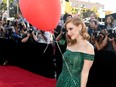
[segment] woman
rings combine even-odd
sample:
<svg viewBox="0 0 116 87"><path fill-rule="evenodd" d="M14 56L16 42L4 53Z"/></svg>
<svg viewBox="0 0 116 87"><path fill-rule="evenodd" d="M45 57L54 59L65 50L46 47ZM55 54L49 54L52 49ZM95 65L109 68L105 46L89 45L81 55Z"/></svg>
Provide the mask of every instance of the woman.
<svg viewBox="0 0 116 87"><path fill-rule="evenodd" d="M65 23L65 27L67 31L67 47L66 51L63 55L63 66L62 71L57 81L56 87L86 87L87 82L89 73L89 71L93 63L94 57L94 47L89 43L88 39L90 38L85 25L81 19L79 18L73 18L69 20Z"/></svg>
<svg viewBox="0 0 116 87"><path fill-rule="evenodd" d="M115 31L113 30L116 26L116 22L114 22L114 18L110 15L108 15L105 20L105 27L108 32L109 36L108 34L108 40L107 47L104 49L107 51L113 52L116 56L116 47L115 40L116 36L115 38L115 33L112 33Z"/></svg>

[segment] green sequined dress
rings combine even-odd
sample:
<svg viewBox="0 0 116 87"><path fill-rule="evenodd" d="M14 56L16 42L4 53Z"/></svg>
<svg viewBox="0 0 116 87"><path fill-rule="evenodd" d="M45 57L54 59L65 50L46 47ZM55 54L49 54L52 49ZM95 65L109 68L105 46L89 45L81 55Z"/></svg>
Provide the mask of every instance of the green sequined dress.
<svg viewBox="0 0 116 87"><path fill-rule="evenodd" d="M64 56L63 65L62 71L57 81L56 87L80 87L81 76L82 66L83 68L84 59L93 61L94 59L94 55L88 54L81 52L74 52L67 49L65 53L62 55ZM67 65L68 67L70 69L67 69Z"/></svg>

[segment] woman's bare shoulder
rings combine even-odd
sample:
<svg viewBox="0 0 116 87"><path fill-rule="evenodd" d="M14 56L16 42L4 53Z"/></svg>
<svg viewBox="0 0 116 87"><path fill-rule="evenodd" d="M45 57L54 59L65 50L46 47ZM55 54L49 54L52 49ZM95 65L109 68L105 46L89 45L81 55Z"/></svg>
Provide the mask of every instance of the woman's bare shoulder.
<svg viewBox="0 0 116 87"><path fill-rule="evenodd" d="M87 42L87 46L86 50L88 54L93 54L94 56L94 46L89 42Z"/></svg>

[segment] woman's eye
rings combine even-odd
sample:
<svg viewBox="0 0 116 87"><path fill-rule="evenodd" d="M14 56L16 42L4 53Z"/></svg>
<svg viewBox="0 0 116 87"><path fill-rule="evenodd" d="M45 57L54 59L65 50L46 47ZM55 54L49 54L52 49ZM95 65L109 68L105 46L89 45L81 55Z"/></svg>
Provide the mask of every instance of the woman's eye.
<svg viewBox="0 0 116 87"><path fill-rule="evenodd" d="M68 32L68 30L64 31L67 32Z"/></svg>
<svg viewBox="0 0 116 87"><path fill-rule="evenodd" d="M72 30L74 28L69 28L69 30Z"/></svg>

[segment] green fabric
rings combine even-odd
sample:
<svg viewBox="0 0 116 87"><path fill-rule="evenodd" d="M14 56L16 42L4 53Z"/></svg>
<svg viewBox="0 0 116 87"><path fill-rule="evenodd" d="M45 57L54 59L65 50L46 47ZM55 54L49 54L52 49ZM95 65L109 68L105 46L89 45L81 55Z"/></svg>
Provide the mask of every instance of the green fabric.
<svg viewBox="0 0 116 87"><path fill-rule="evenodd" d="M80 87L81 73L84 61L84 59L93 61L94 59L94 55L84 53L80 52L73 52L67 49L65 53L63 55L64 57L63 62L63 66L62 71L57 81L56 87ZM67 69L67 64L68 66L69 69ZM71 73L71 75L69 74ZM69 72L70 70L70 73Z"/></svg>
<svg viewBox="0 0 116 87"><path fill-rule="evenodd" d="M64 45L65 44L65 40L63 39L62 39L58 42L60 45Z"/></svg>
<svg viewBox="0 0 116 87"><path fill-rule="evenodd" d="M61 37L63 36L60 36L60 40L57 42L61 45L65 45L66 40Z"/></svg>

